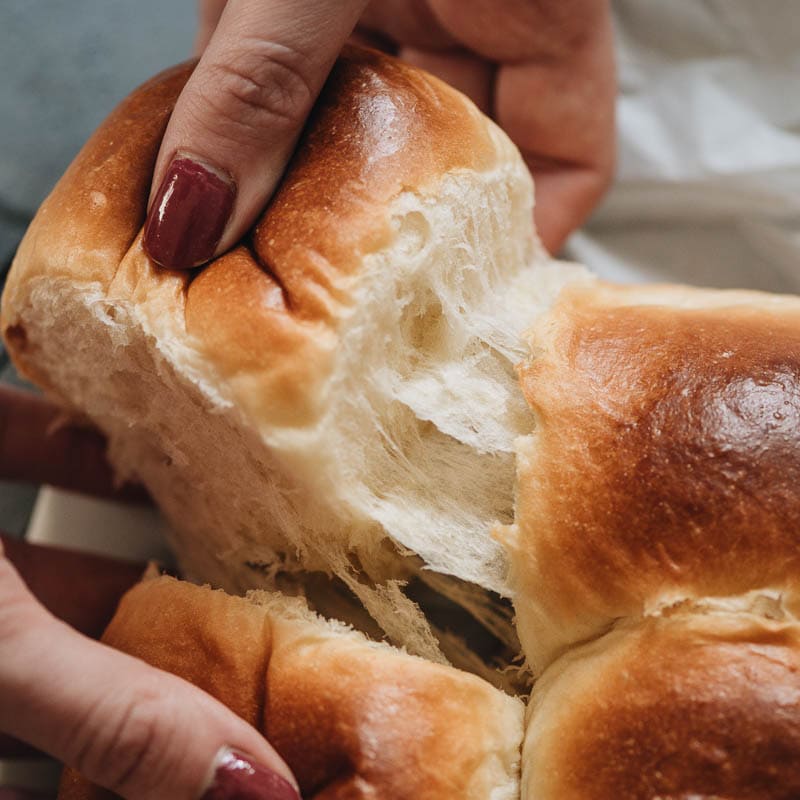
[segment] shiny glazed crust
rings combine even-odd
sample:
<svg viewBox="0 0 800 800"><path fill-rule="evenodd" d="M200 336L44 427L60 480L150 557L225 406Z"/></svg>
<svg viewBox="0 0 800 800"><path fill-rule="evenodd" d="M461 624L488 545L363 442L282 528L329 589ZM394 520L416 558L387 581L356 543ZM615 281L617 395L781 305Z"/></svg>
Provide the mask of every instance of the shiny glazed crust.
<svg viewBox="0 0 800 800"><path fill-rule="evenodd" d="M143 582L128 593L104 637L104 642L194 683L217 698L265 734L296 774L304 798L324 800L383 797L395 800L453 800L511 800L518 795L519 748L522 735L522 705L475 676L409 656L387 646L373 643L340 625L326 623L308 611L302 601L254 592L249 601L165 577ZM61 800L75 800L106 796L68 770L62 782Z"/></svg>
<svg viewBox="0 0 800 800"><path fill-rule="evenodd" d="M518 628L527 657L539 677L529 709L523 760L524 800L567 800L725 798L740 800L796 797L800 791L800 630L796 589L800 566L800 447L800 299L749 292L724 292L673 286L617 287L589 279L566 288L551 311L537 322L530 337L533 357L519 367L522 389L536 416L535 431L519 445L517 520L499 533L510 548Z"/></svg>
<svg viewBox="0 0 800 800"><path fill-rule="evenodd" d="M708 291L678 287L623 288L591 282L567 288L552 311L536 325L531 342L534 358L520 366L521 387L537 418L535 433L520 446L517 525L507 532L513 558L521 636L535 662L545 665L561 647L599 633L615 619L650 612L683 599L736 595L771 586L794 591L800 571L800 447L800 299L747 292Z"/></svg>
<svg viewBox="0 0 800 800"><path fill-rule="evenodd" d="M349 47L335 65L279 189L248 241L197 271L169 272L156 268L145 255L140 242L153 166L169 114L194 65L179 66L160 74L131 94L96 131L38 212L18 252L4 292L1 324L8 347L19 367L42 385L49 382L37 369L34 347L15 324L18 310L26 306L28 286L39 277L95 285L111 300L134 301L147 317L172 319L170 334L182 337L205 358L209 375L228 381L240 406L271 424L297 425L310 423L325 407L324 385L336 353L336 328L355 300L353 278L364 266L365 258L386 245L393 235L386 207L402 190L434 191L444 173L462 169L484 170L507 159L510 144L494 137L483 116L463 97L433 77L373 51Z"/></svg>
<svg viewBox="0 0 800 800"><path fill-rule="evenodd" d="M554 664L534 691L532 722L527 733L524 754L526 797L547 800L651 800L655 798L725 798L729 800L788 800L800 794L800 625L767 620L752 615L712 614L651 618L639 626L623 626L600 641L578 648Z"/></svg>

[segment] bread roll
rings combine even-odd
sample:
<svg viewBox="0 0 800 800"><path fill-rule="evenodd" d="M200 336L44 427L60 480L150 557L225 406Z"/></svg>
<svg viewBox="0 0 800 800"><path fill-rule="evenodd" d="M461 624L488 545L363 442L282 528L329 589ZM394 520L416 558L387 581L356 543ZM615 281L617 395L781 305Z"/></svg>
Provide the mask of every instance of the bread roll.
<svg viewBox="0 0 800 800"><path fill-rule="evenodd" d="M624 624L601 639L579 647L552 664L535 688L524 749L525 798L540 800L649 800L656 798L723 798L730 800L786 800L800 796L800 627L794 620L773 621L754 614L722 613L649 617L635 626Z"/></svg>
<svg viewBox="0 0 800 800"><path fill-rule="evenodd" d="M141 247L141 232L155 155L172 106L192 68L169 70L134 92L99 128L41 208L19 249L3 296L1 329L17 368L69 406L87 414L110 438L110 457L123 477L143 482L167 516L184 573L235 592L283 585L299 572L333 573L357 596L392 639L429 658L443 660L438 640L413 600L427 593L453 596L501 643L517 649L509 608L485 592L505 593L507 566L502 549L489 533L493 522L513 519L514 438L530 430L531 417L512 370L526 349L519 334L566 278L564 271L530 266L545 258L532 230L532 181L519 153L504 134L462 95L421 71L371 51L348 49L336 65L274 199L247 240L226 255L193 272L166 272L152 265Z"/></svg>
<svg viewBox="0 0 800 800"><path fill-rule="evenodd" d="M534 432L519 441L517 520L497 533L509 549L520 637L537 679L529 712L523 759L523 800L583 800L675 798L786 798L800 796L800 630L797 586L800 575L800 298L666 286L620 288L588 279L567 286L550 312L539 319L530 337L532 356L520 368L521 387L537 418Z"/></svg>
<svg viewBox="0 0 800 800"><path fill-rule="evenodd" d="M388 646L370 641L340 623L324 621L308 610L302 600L255 591L246 600L163 576L142 582L127 594L103 639L110 645L190 681L216 697L265 735L295 773L304 798L390 798L394 800L514 800L519 796L519 766L523 705L474 676L402 653ZM91 800L109 796L69 770L65 773L59 800Z"/></svg>
<svg viewBox="0 0 800 800"><path fill-rule="evenodd" d="M572 643L598 636L617 619L652 614L681 601L745 595L753 590L776 589L796 608L800 562L800 299L753 292L696 290L686 287L617 287L589 280L567 287L550 313L539 321L530 339L533 354L520 369L521 387L536 416L536 431L519 443L517 519L515 525L501 533L511 551L520 637L536 673Z"/></svg>

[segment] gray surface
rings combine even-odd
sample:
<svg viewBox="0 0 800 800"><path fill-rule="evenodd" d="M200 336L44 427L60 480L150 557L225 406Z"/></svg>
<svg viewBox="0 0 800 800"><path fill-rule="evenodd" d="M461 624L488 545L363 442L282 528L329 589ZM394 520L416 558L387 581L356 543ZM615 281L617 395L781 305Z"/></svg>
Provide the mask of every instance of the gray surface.
<svg viewBox="0 0 800 800"><path fill-rule="evenodd" d="M4 122L0 130L0 204L28 215L35 209L88 136L119 99L158 70L189 57L195 26L195 0L67 0L3 0L0 30L0 101Z"/></svg>
<svg viewBox="0 0 800 800"><path fill-rule="evenodd" d="M93 130L120 99L155 72L189 57L196 23L194 0L0 0L0 112L3 120L0 135L0 283L31 216ZM34 487L14 487L0 482L0 529L16 534L24 530L35 495ZM5 359L0 355L0 380L15 380Z"/></svg>

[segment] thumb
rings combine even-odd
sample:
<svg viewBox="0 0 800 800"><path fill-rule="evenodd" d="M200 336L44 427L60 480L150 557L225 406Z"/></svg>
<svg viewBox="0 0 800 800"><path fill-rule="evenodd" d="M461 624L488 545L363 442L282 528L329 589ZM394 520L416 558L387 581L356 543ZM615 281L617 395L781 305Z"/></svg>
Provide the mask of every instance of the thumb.
<svg viewBox="0 0 800 800"><path fill-rule="evenodd" d="M260 734L220 703L187 682L84 637L53 618L36 603L0 549L0 730L37 747L78 770L88 779L129 800L152 800L167 797L177 800L231 800L236 797L278 800L300 800L295 781L288 768Z"/></svg>
<svg viewBox="0 0 800 800"><path fill-rule="evenodd" d="M143 246L154 261L168 268L187 268L198 265L231 246L253 223L275 189L312 106L338 54L367 2L360 0L229 0L200 62L181 93L168 126L157 159Z"/></svg>

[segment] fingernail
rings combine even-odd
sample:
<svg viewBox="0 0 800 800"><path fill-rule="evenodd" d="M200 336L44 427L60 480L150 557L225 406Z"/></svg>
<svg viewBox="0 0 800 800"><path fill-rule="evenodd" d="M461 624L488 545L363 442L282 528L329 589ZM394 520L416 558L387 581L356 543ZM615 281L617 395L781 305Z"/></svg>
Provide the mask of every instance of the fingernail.
<svg viewBox="0 0 800 800"><path fill-rule="evenodd" d="M186 269L203 263L212 257L221 238L233 208L235 196L235 184L222 172L189 156L178 156L171 163L156 195L145 225L143 245L150 258L158 264L171 269Z"/></svg>
<svg viewBox="0 0 800 800"><path fill-rule="evenodd" d="M215 758L213 775L210 785L203 794L201 800L300 800L300 796L295 788L284 778L273 771L255 762L251 757L240 752L225 748Z"/></svg>

